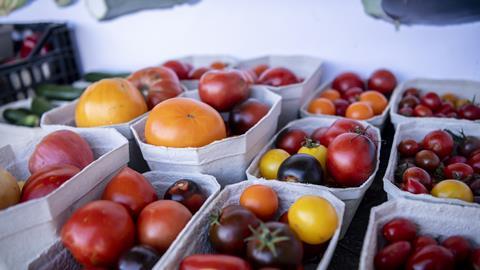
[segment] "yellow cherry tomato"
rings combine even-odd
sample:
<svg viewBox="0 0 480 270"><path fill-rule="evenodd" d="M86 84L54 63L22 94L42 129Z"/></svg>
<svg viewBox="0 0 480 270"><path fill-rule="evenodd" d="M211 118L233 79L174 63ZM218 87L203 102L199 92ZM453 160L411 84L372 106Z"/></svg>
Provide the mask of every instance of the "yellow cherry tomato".
<svg viewBox="0 0 480 270"><path fill-rule="evenodd" d="M310 155L314 157L318 160L322 167L323 171L326 171L326 166L327 148L319 143L308 138L307 138L304 145L298 151L298 153L301 153Z"/></svg>
<svg viewBox="0 0 480 270"><path fill-rule="evenodd" d="M443 180L434 186L432 190L431 189L431 194L436 197L443 198L459 199L468 202L473 202L474 200L473 194L470 188L464 183L460 181L456 180Z"/></svg>
<svg viewBox="0 0 480 270"><path fill-rule="evenodd" d="M277 177L278 170L283 161L289 157L290 155L289 153L282 149L272 149L268 151L262 156L259 166L261 176L267 179L276 179Z"/></svg>
<svg viewBox="0 0 480 270"><path fill-rule="evenodd" d="M464 105L467 104L471 103L471 101L467 99L457 99L454 104L456 105L454 106L458 109Z"/></svg>
<svg viewBox="0 0 480 270"><path fill-rule="evenodd" d="M453 103L454 105L458 99L458 98L455 94L448 92L446 93L441 96L441 99L445 101L449 101Z"/></svg>
<svg viewBox="0 0 480 270"><path fill-rule="evenodd" d="M331 239L338 226L338 217L335 209L329 201L319 196L307 195L301 197L291 205L288 211L288 219L290 228L296 233L303 242L314 245L323 243Z"/></svg>

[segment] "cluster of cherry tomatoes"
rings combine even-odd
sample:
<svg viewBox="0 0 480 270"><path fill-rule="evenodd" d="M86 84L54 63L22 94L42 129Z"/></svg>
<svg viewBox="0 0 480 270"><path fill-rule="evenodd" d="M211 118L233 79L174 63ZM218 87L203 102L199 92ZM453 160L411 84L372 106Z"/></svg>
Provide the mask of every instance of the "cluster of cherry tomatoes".
<svg viewBox="0 0 480 270"><path fill-rule="evenodd" d="M388 105L388 98L397 85L397 81L393 73L385 69L381 69L374 72L368 80L366 85L359 75L351 72L346 72L338 75L333 81L330 88L323 91L314 99L309 104L307 110L313 114L334 115L343 116L348 118L362 120L369 119L384 112Z"/></svg>
<svg viewBox="0 0 480 270"><path fill-rule="evenodd" d="M458 199L470 202L480 202L480 153L480 139L473 136L468 136L462 133L456 134L451 131L445 130L436 130L427 134L420 143L412 139L405 139L398 144L399 160L395 174L395 178L398 185L404 190L414 194L430 194L436 197Z"/></svg>
<svg viewBox="0 0 480 270"><path fill-rule="evenodd" d="M416 88L407 88L403 94L403 96L398 105L398 113L404 116L427 117L454 118L472 120L480 120L480 107L472 101L466 99L462 99L451 93L446 93L441 96L434 92L428 92L422 95L420 90Z"/></svg>
<svg viewBox="0 0 480 270"><path fill-rule="evenodd" d="M443 269L447 270L460 269L480 269L480 248L475 249L469 240L461 236L452 236L445 238L439 239L426 235L419 235L417 225L407 219L401 218L396 218L385 224L382 229L382 233L387 245L380 249L374 258L375 270L381 270L404 269L408 270L421 269Z"/></svg>
<svg viewBox="0 0 480 270"><path fill-rule="evenodd" d="M378 139L372 129L367 129L360 123L354 120L346 119L338 119L329 127L319 127L310 134L301 129L292 128L286 129L279 134L275 142L274 148L266 152L262 157L259 164L260 175L267 179L277 179L282 181L306 183L339 187L354 187L359 186L369 179L375 168Z"/></svg>
<svg viewBox="0 0 480 270"><path fill-rule="evenodd" d="M163 200L159 199L154 187L143 175L127 167L114 177L106 187L100 200L93 201L75 211L62 228L61 233L61 240L64 245L72 254L76 261L86 267L93 267L97 269L115 267L120 270L133 269L149 269L153 267L159 258L168 248L206 199L206 195L196 183L190 180L184 179L179 180L169 187L163 196Z"/></svg>
<svg viewBox="0 0 480 270"><path fill-rule="evenodd" d="M228 265L232 269L256 269L270 267L281 269L301 269L302 262L319 259L324 251L339 225L338 217L334 206L327 200L319 196L309 195L298 198L285 213L279 215L280 199L275 190L265 185L255 184L246 188L240 196L239 203L226 206L212 219L209 230L209 240L214 250L223 255L194 255L186 257L180 264L179 270L219 269Z"/></svg>

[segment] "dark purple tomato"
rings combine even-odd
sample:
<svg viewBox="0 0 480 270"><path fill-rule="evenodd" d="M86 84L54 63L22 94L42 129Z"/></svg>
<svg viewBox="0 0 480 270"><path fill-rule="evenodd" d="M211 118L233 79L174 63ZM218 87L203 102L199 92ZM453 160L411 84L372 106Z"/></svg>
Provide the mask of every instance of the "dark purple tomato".
<svg viewBox="0 0 480 270"><path fill-rule="evenodd" d="M408 88L408 90L407 88L403 94L404 97L409 96L414 96L419 97L420 93L420 91L416 88Z"/></svg>
<svg viewBox="0 0 480 270"><path fill-rule="evenodd" d="M450 155L454 148L454 142L452 136L448 132L441 130L436 130L429 133L424 137L423 142L423 149L430 150L434 152L440 159L442 159Z"/></svg>
<svg viewBox="0 0 480 270"><path fill-rule="evenodd" d="M399 108L398 113L401 115L406 116L408 117L413 116L414 112L415 111L411 108L409 107L405 107L400 109Z"/></svg>
<svg viewBox="0 0 480 270"><path fill-rule="evenodd" d="M401 241L412 241L416 238L417 232L417 228L415 224L408 220L404 218L396 218L387 223L383 227L383 235L386 240L390 243Z"/></svg>
<svg viewBox="0 0 480 270"><path fill-rule="evenodd" d="M480 174L480 153L478 153L473 155L469 158L467 163L471 166L476 174Z"/></svg>
<svg viewBox="0 0 480 270"><path fill-rule="evenodd" d="M471 179L473 175L474 171L473 171L472 167L467 164L463 163L454 163L449 165L444 168L444 173L445 179L453 179L460 180L464 182L465 182Z"/></svg>
<svg viewBox="0 0 480 270"><path fill-rule="evenodd" d="M360 77L356 74L352 72L346 72L341 74L336 77L335 78L332 83L332 88L337 90L341 92L342 93L346 92L349 89L355 87L360 87L361 89L365 89L365 87L364 83Z"/></svg>
<svg viewBox="0 0 480 270"><path fill-rule="evenodd" d="M262 102L257 99L250 98L239 105L235 106L229 115L229 126L231 130L234 135L240 135L246 133L251 128L255 125L267 114L269 110L269 106Z"/></svg>
<svg viewBox="0 0 480 270"><path fill-rule="evenodd" d="M288 153L292 155L298 152L298 151L302 146L302 144L308 136L303 130L299 129L291 129L287 130L284 130L277 138L275 143L276 147L284 150L288 152Z"/></svg>
<svg viewBox="0 0 480 270"><path fill-rule="evenodd" d="M411 95L403 98L402 99L399 103L399 108L403 108L408 107L413 109L414 108L419 104L420 104L420 100L415 96Z"/></svg>
<svg viewBox="0 0 480 270"><path fill-rule="evenodd" d="M451 164L458 163L467 163L467 159L463 156L458 156L452 156L447 159L444 161L444 165L447 166Z"/></svg>
<svg viewBox="0 0 480 270"><path fill-rule="evenodd" d="M428 171L434 171L440 164L440 160L438 156L432 151L428 150L420 150L415 156L415 164L419 167L424 169Z"/></svg>
<svg viewBox="0 0 480 270"><path fill-rule="evenodd" d="M403 190L413 194L427 194L429 193L427 188L421 183L417 180L413 179L409 179L404 182L403 181L402 188Z"/></svg>
<svg viewBox="0 0 480 270"><path fill-rule="evenodd" d="M469 185L469 186L472 191L475 197L476 196L480 196L480 178L477 178L473 180Z"/></svg>
<svg viewBox="0 0 480 270"><path fill-rule="evenodd" d="M118 270L141 270L152 269L153 267L160 258L160 254L154 249L148 246L142 245L133 247L121 256L118 263Z"/></svg>
<svg viewBox="0 0 480 270"><path fill-rule="evenodd" d="M433 114L432 110L428 107L424 105L420 104L416 106L415 107L413 111L413 115L417 117L429 117L433 115Z"/></svg>
<svg viewBox="0 0 480 270"><path fill-rule="evenodd" d="M416 270L420 269L427 270L454 270L454 257L451 251L441 246L437 245L429 245L425 247L414 252L412 256L408 259L406 270Z"/></svg>
<svg viewBox="0 0 480 270"><path fill-rule="evenodd" d="M468 157L474 152L479 149L480 149L480 139L476 137L472 136L465 136L462 140L458 147L459 154Z"/></svg>
<svg viewBox="0 0 480 270"><path fill-rule="evenodd" d="M310 155L304 154L294 154L289 157L283 161L278 170L278 174L277 178L281 181L292 182L305 183L321 185L325 183L325 177L321 165L316 158Z"/></svg>
<svg viewBox="0 0 480 270"><path fill-rule="evenodd" d="M479 120L480 118L480 107L476 105L472 104L465 104L458 110L458 114L459 118L470 120Z"/></svg>
<svg viewBox="0 0 480 270"><path fill-rule="evenodd" d="M347 91L343 93L342 98L346 100L350 103L353 103L359 101L360 97L360 96L363 92L363 89L358 87L354 87L347 90Z"/></svg>
<svg viewBox="0 0 480 270"><path fill-rule="evenodd" d="M438 244L436 240L432 237L423 235L424 236L418 236L413 243L413 250L416 251L417 251L422 248L429 245L436 245Z"/></svg>
<svg viewBox="0 0 480 270"><path fill-rule="evenodd" d="M406 139L402 141L401 141L397 148L399 150L398 151L402 157L408 157L415 156L415 154L421 150L421 145L416 142L415 140L411 139Z"/></svg>
<svg viewBox="0 0 480 270"><path fill-rule="evenodd" d="M414 167L406 169L403 175L403 181L405 184L409 180L415 180L419 182L423 185L429 190L432 186L432 181L430 175L426 171L421 168L417 167Z"/></svg>
<svg viewBox="0 0 480 270"><path fill-rule="evenodd" d="M461 236L451 236L444 240L441 244L452 252L457 266L463 265L468 259L469 258L472 251L472 247L468 240Z"/></svg>
<svg viewBox="0 0 480 270"><path fill-rule="evenodd" d="M433 111L437 111L441 106L442 102L440 97L436 93L432 92L427 92L420 100L421 104L426 106L432 110Z"/></svg>
<svg viewBox="0 0 480 270"><path fill-rule="evenodd" d="M379 251L376 255L374 259L375 270L384 270L401 269L405 265L408 258L412 250L411 244L407 241L399 241L386 246Z"/></svg>
<svg viewBox="0 0 480 270"><path fill-rule="evenodd" d="M472 252L471 261L472 266L474 270L479 270L480 268L480 248L477 248Z"/></svg>
<svg viewBox="0 0 480 270"><path fill-rule="evenodd" d="M206 199L205 195L197 184L191 180L183 179L177 181L168 188L164 195L164 199L169 200L173 200L178 202L184 205L192 214L196 213L201 206L202 206Z"/></svg>
<svg viewBox="0 0 480 270"><path fill-rule="evenodd" d="M395 88L397 84L397 82L396 78L392 72L386 69L381 69L377 70L372 74L368 80L368 89L373 90L375 90L385 95L388 95L392 93Z"/></svg>
<svg viewBox="0 0 480 270"><path fill-rule="evenodd" d="M345 116L346 111L348 107L350 104L347 100L343 99L337 99L333 101L334 105L335 105L336 115L343 116Z"/></svg>

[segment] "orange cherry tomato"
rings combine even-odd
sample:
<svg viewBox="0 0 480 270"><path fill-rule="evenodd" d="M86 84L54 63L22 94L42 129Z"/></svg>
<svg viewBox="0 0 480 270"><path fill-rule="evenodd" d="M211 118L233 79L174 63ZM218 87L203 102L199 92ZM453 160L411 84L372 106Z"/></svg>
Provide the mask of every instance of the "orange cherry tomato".
<svg viewBox="0 0 480 270"><path fill-rule="evenodd" d="M341 93L334 89L328 89L320 93L319 97L326 98L332 101L336 100L337 99L341 98Z"/></svg>
<svg viewBox="0 0 480 270"><path fill-rule="evenodd" d="M259 218L264 221L271 220L274 216L278 208L278 197L276 192L271 188L264 185L256 184L250 186L244 190L240 198L240 205L251 211Z"/></svg>
<svg viewBox="0 0 480 270"><path fill-rule="evenodd" d="M312 100L308 107L308 112L315 114L335 115L336 109L335 111L335 106L332 101L326 98L319 97L321 98L316 98Z"/></svg>
<svg viewBox="0 0 480 270"><path fill-rule="evenodd" d="M368 119L374 116L374 113L372 108L369 103L360 101L356 102L349 105L346 112L346 117L349 118L353 119L362 120Z"/></svg>
<svg viewBox="0 0 480 270"><path fill-rule="evenodd" d="M360 96L360 101L366 102L369 103L372 108L375 115L381 114L384 111L388 104L388 101L385 96L381 93L377 91L370 90L370 91L363 92Z"/></svg>

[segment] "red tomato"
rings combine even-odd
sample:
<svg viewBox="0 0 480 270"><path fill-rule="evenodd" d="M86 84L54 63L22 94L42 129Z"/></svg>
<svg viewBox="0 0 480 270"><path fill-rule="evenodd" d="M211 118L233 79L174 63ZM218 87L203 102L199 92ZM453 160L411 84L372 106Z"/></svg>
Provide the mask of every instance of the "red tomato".
<svg viewBox="0 0 480 270"><path fill-rule="evenodd" d="M402 141L401 141L397 148L400 155L406 157L410 157L415 156L416 153L421 150L421 146L414 140L410 139L406 139Z"/></svg>
<svg viewBox="0 0 480 270"><path fill-rule="evenodd" d="M342 97L350 103L354 103L360 100L360 97L363 92L363 89L359 87L352 87L343 93Z"/></svg>
<svg viewBox="0 0 480 270"><path fill-rule="evenodd" d="M335 138L328 146L326 166L329 174L333 177L334 181L342 186L350 187L359 186L365 182L373 172L375 168L376 149L375 145L367 136L354 133L344 133Z"/></svg>
<svg viewBox="0 0 480 270"><path fill-rule="evenodd" d="M104 191L102 197L103 200L109 200L124 205L129 210L133 217L137 217L140 212L144 207L152 202L156 201L158 197L154 188L148 180L141 174L127 167L126 167L109 182Z"/></svg>
<svg viewBox="0 0 480 270"><path fill-rule="evenodd" d="M373 90L375 90L385 95L391 94L395 88L397 84L397 82L396 78L392 72L386 69L380 69L378 70L377 70L372 74L368 80L368 89Z"/></svg>
<svg viewBox="0 0 480 270"><path fill-rule="evenodd" d="M146 99L148 109L150 110L158 104L163 101L171 98L176 97L181 94L183 90L180 83L170 80L164 79L166 80L159 80L152 84L150 89L148 92Z"/></svg>
<svg viewBox="0 0 480 270"><path fill-rule="evenodd" d="M321 144L327 147L328 147L331 142L339 135L348 132L352 132L356 130L365 130L364 126L360 123L354 120L346 119L339 119L334 122L323 135L320 139Z"/></svg>
<svg viewBox="0 0 480 270"><path fill-rule="evenodd" d="M413 194L429 194L428 189L419 181L415 179L408 179L402 183L402 190L404 190Z"/></svg>
<svg viewBox="0 0 480 270"><path fill-rule="evenodd" d="M465 182L469 180L470 180L474 173L474 171L471 166L468 165L464 163L454 163L444 167L444 173L445 179L451 179L460 180Z"/></svg>
<svg viewBox="0 0 480 270"><path fill-rule="evenodd" d="M298 83L299 81L296 75L290 70L286 68L281 67L277 67L275 68L270 68L266 70L259 76L258 83L261 84L273 86L277 87L282 86Z"/></svg>
<svg viewBox="0 0 480 270"><path fill-rule="evenodd" d="M343 116L345 116L346 112L347 109L350 104L347 100L343 99L337 99L333 101L334 105L335 105L336 115Z"/></svg>
<svg viewBox="0 0 480 270"><path fill-rule="evenodd" d="M185 80L189 78L189 73L193 68L192 66L179 60L171 60L164 63L163 66L169 68L174 71L180 80Z"/></svg>
<svg viewBox="0 0 480 270"><path fill-rule="evenodd" d="M403 176L403 182L406 183L410 180L415 180L419 182L427 188L431 188L432 186L432 181L430 175L424 170L418 167L412 167L405 170Z"/></svg>
<svg viewBox="0 0 480 270"><path fill-rule="evenodd" d="M341 74L336 77L335 78L332 83L332 88L344 93L349 89L354 87L358 87L362 89L365 89L365 85L361 78L356 74L352 72L346 72Z"/></svg>
<svg viewBox="0 0 480 270"><path fill-rule="evenodd" d="M479 270L480 268L480 248L476 248L472 253L471 259L472 265L474 269L475 270Z"/></svg>
<svg viewBox="0 0 480 270"><path fill-rule="evenodd" d="M189 221L191 219L192 215L186 207L178 202L170 200L159 200L148 205L142 210L138 218L137 225L137 230L139 241L142 244L150 246L156 249L160 254L164 253Z"/></svg>
<svg viewBox="0 0 480 270"><path fill-rule="evenodd" d="M423 149L431 150L441 159L443 159L451 154L454 148L454 142L452 136L448 132L441 130L436 130L429 133L424 137L423 142Z"/></svg>
<svg viewBox="0 0 480 270"><path fill-rule="evenodd" d="M417 117L431 117L433 114L432 110L428 107L424 105L420 104L416 106L415 107L413 111L413 115Z"/></svg>
<svg viewBox="0 0 480 270"><path fill-rule="evenodd" d="M288 153L292 155L298 152L298 151L302 146L302 144L308 136L303 130L297 129L291 129L289 130L284 130L277 138L275 144L276 148L279 148L284 150L288 152Z"/></svg>
<svg viewBox="0 0 480 270"><path fill-rule="evenodd" d="M385 270L400 269L405 263L409 256L412 249L411 244L406 241L400 241L391 244L381 249L376 255L374 259L375 269L378 270Z"/></svg>
<svg viewBox="0 0 480 270"><path fill-rule="evenodd" d="M471 120L476 120L480 119L480 107L473 104L465 104L458 110L458 114L459 118Z"/></svg>
<svg viewBox="0 0 480 270"><path fill-rule="evenodd" d="M479 153L472 155L468 160L468 165L469 165L473 168L475 173L480 174L480 151Z"/></svg>
<svg viewBox="0 0 480 270"><path fill-rule="evenodd" d="M408 107L405 107L400 109L399 108L398 113L401 115L409 117L414 115L414 110L412 108Z"/></svg>
<svg viewBox="0 0 480 270"><path fill-rule="evenodd" d="M417 232L417 228L415 224L408 220L403 218L396 218L387 223L383 227L383 235L386 240L391 243L402 241L412 241L416 238Z"/></svg>
<svg viewBox="0 0 480 270"><path fill-rule="evenodd" d="M447 166L451 164L458 163L467 163L467 159L463 156L460 156L456 155L458 156L453 156L449 157L445 162L444 160L444 165Z"/></svg>
<svg viewBox="0 0 480 270"><path fill-rule="evenodd" d="M66 222L61 231L61 238L64 245L72 254L78 262L88 267L97 266L111 267L115 266L120 256L131 247L133 246L135 238L135 227L132 219L126 208L116 203L110 201L101 200L91 202L74 212L72 216Z"/></svg>
<svg viewBox="0 0 480 270"><path fill-rule="evenodd" d="M451 236L446 239L442 242L442 246L443 246L448 249L453 253L455 261L456 264L460 266L468 260L472 251L472 247L468 240L461 236Z"/></svg>
<svg viewBox="0 0 480 270"><path fill-rule="evenodd" d="M429 236L418 236L413 243L414 251L417 251L422 248L429 245L436 245L438 244L436 240L433 238Z"/></svg>
<svg viewBox="0 0 480 270"><path fill-rule="evenodd" d="M222 112L231 110L236 105L247 99L250 93L250 90L247 83L237 71L233 70L227 71L217 70L213 70L204 74L201 78L199 84L199 95L202 101L212 106L217 110Z"/></svg>
<svg viewBox="0 0 480 270"><path fill-rule="evenodd" d="M400 102L399 103L399 108L406 108L406 107L414 109L413 108L420 104L420 100L415 96L407 96L403 98L402 98Z"/></svg>
<svg viewBox="0 0 480 270"><path fill-rule="evenodd" d="M262 102L253 98L251 98L239 105L234 108L229 115L229 126L231 130L234 135L240 135L246 133L251 128L255 125L267 114L269 110L269 106Z"/></svg>
<svg viewBox="0 0 480 270"><path fill-rule="evenodd" d="M429 245L415 252L409 259L407 263L406 270L426 269L454 269L454 258L451 252L447 249L441 246L437 245Z"/></svg>
<svg viewBox="0 0 480 270"><path fill-rule="evenodd" d="M69 165L49 165L37 171L28 178L23 187L20 202L23 202L46 196L47 195L55 190L65 182L74 176L81 170L76 167Z"/></svg>
<svg viewBox="0 0 480 270"><path fill-rule="evenodd" d="M328 128L329 127L320 127L316 129L312 132L311 136L311 139L315 141L320 142L322 136L327 132Z"/></svg>
<svg viewBox="0 0 480 270"><path fill-rule="evenodd" d="M252 270L251 266L244 260L235 256L214 254L199 254L197 255L191 255L183 259L180 265L179 270L204 270L208 269L215 270Z"/></svg>
<svg viewBox="0 0 480 270"><path fill-rule="evenodd" d="M207 72L211 70L210 68L206 67L200 67L195 69L194 69L189 72L188 79L191 80L200 80L201 77Z"/></svg>
<svg viewBox="0 0 480 270"><path fill-rule="evenodd" d="M420 100L422 105L426 106L432 110L433 111L434 111L438 110L441 106L442 103L441 99L436 93L432 92L427 92Z"/></svg>

